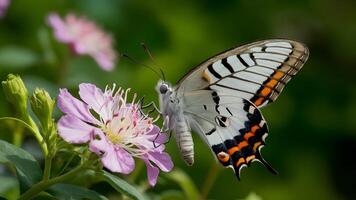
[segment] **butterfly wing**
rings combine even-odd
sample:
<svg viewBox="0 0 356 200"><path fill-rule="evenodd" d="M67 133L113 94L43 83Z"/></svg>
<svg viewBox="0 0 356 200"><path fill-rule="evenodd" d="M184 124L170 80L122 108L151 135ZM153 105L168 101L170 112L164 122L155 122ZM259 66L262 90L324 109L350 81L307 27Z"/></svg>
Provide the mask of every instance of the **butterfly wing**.
<svg viewBox="0 0 356 200"><path fill-rule="evenodd" d="M238 47L219 54L203 62L182 78L178 83L177 90L182 93L186 93L192 91L206 89L232 94L246 99L250 101L258 107L262 107L267 104L276 100L279 95L288 81L300 70L307 59L309 54L307 47L296 41L275 39L256 42Z"/></svg>
<svg viewBox="0 0 356 200"><path fill-rule="evenodd" d="M221 93L209 90L199 90L184 95L184 101L189 103L184 108L184 113L188 118L191 126L204 140L211 148L216 157L223 166L232 168L239 180L241 168L250 165L252 161L259 161L265 165L271 172L276 173L268 163L261 156L260 151L265 143L265 139L268 134L268 127L262 115L257 107L249 101L231 94Z"/></svg>

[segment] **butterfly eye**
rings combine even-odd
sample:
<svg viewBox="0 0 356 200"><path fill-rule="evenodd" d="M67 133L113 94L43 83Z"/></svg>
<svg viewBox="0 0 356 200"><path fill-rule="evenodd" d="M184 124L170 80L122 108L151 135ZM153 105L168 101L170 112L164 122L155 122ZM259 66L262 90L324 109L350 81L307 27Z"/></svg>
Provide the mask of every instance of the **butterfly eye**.
<svg viewBox="0 0 356 200"><path fill-rule="evenodd" d="M167 92L168 88L168 86L164 84L162 84L159 89L161 94L165 94Z"/></svg>

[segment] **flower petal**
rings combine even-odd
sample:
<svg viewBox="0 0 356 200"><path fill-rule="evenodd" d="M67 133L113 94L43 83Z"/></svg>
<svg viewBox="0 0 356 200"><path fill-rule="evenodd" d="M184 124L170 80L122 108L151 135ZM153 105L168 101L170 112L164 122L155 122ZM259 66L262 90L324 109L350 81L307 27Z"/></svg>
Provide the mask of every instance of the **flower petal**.
<svg viewBox="0 0 356 200"><path fill-rule="evenodd" d="M132 156L122 148L115 148L114 145L109 145L106 152L102 157L101 159L104 166L111 171L126 174L128 174L132 172L135 166L134 160Z"/></svg>
<svg viewBox="0 0 356 200"><path fill-rule="evenodd" d="M88 142L90 139L91 134L96 128L87 124L76 117L75 117L71 115L65 115L59 119L57 126L58 128L58 134L66 141L70 143L79 144Z"/></svg>
<svg viewBox="0 0 356 200"><path fill-rule="evenodd" d="M157 182L157 180L159 173L159 169L151 164L149 160L142 160L145 162L147 169L147 173L148 181L151 186L155 186Z"/></svg>
<svg viewBox="0 0 356 200"><path fill-rule="evenodd" d="M133 157L127 152L123 149L119 147L117 147L107 140L106 136L100 131L96 131L98 132L95 132L95 136L91 141L89 145L90 150L95 153L101 156L101 160L104 167L113 172L117 172L125 174L128 174L133 171L135 165Z"/></svg>
<svg viewBox="0 0 356 200"><path fill-rule="evenodd" d="M104 134L100 129L97 129L92 136L91 140L89 144L89 150L95 153L100 156L104 154L107 151L108 147L108 143Z"/></svg>
<svg viewBox="0 0 356 200"><path fill-rule="evenodd" d="M154 151L156 152L151 152L147 155L149 160L155 163L162 171L167 172L171 171L174 165L172 161L170 155L165 152L158 152Z"/></svg>
<svg viewBox="0 0 356 200"><path fill-rule="evenodd" d="M79 85L79 94L82 100L91 108L103 118L105 122L111 118L110 113L109 111L105 109L105 104L109 103L108 102L108 99L103 93L101 89L97 88L94 84L87 83L83 83Z"/></svg>
<svg viewBox="0 0 356 200"><path fill-rule="evenodd" d="M99 121L94 118L90 112L88 106L79 100L75 98L69 93L67 89L60 89L60 92L58 96L57 105L60 109L60 110L66 114L68 114L76 117L86 122L92 123L95 124L99 124Z"/></svg>
<svg viewBox="0 0 356 200"><path fill-rule="evenodd" d="M150 135L150 140L153 141L157 144L162 144L166 142L167 142L167 137L164 133L160 133L160 128L158 126L154 125L153 126L153 127L150 132L147 133L147 135Z"/></svg>
<svg viewBox="0 0 356 200"><path fill-rule="evenodd" d="M71 42L72 38L69 34L69 32L67 29L65 22L60 18L58 14L54 13L52 13L48 15L47 19L48 23L54 30L55 37L60 41L66 43L67 43Z"/></svg>

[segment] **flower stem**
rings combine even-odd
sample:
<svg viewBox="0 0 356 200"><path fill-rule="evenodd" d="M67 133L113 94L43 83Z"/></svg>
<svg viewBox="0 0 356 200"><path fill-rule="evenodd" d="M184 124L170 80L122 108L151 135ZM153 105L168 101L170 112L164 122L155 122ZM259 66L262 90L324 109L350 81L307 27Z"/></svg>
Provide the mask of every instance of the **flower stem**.
<svg viewBox="0 0 356 200"><path fill-rule="evenodd" d="M29 122L31 123L29 124L22 120L17 118L9 117L1 117L0 120L11 120L20 123L31 131L35 137L38 142L45 157L49 154L48 153L47 145L44 140L37 127L38 126L35 126L33 121L32 118Z"/></svg>
<svg viewBox="0 0 356 200"><path fill-rule="evenodd" d="M47 179L48 181L51 175L50 171L51 172L52 161L52 157L48 156L45 159L45 166L44 171L43 178L42 180L46 181Z"/></svg>
<svg viewBox="0 0 356 200"><path fill-rule="evenodd" d="M217 177L219 169L216 163L213 163L211 166L210 170L207 176L206 180L205 180L201 190L201 198L203 199L207 199L207 197Z"/></svg>
<svg viewBox="0 0 356 200"><path fill-rule="evenodd" d="M62 175L63 176L56 177L52 179L47 180L43 180L34 185L28 190L20 196L19 200L29 200L33 198L34 196L38 194L42 191L55 184L63 182L67 180L69 180L76 176L76 175L86 167L86 165L82 164L67 173Z"/></svg>

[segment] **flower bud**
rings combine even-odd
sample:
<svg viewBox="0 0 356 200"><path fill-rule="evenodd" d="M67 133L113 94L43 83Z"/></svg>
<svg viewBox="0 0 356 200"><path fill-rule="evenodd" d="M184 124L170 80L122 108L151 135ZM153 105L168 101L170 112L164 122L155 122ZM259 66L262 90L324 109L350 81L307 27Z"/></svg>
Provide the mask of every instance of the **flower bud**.
<svg viewBox="0 0 356 200"><path fill-rule="evenodd" d="M36 88L34 92L31 97L30 102L32 110L41 123L42 127L45 128L51 126L52 120L52 114L55 103L55 102L50 96L46 90L42 89Z"/></svg>
<svg viewBox="0 0 356 200"><path fill-rule="evenodd" d="M6 97L9 102L13 104L20 113L22 115L23 115L28 112L27 111L27 104L28 92L22 80L18 75L8 74L7 79L6 81L2 81L2 86Z"/></svg>

